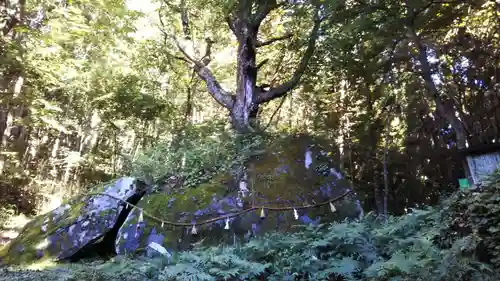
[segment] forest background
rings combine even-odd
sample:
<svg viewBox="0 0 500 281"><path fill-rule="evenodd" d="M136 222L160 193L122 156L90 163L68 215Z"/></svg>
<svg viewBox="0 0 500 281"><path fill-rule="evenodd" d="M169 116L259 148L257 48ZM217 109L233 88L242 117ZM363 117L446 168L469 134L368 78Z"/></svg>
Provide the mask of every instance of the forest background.
<svg viewBox="0 0 500 281"><path fill-rule="evenodd" d="M48 210L58 205L61 199L85 191L94 184L125 174L139 175L154 180L167 174L195 174L224 143L220 135L231 132L237 118L228 113L221 90L240 93L238 42L228 25L226 12L233 2L224 0L161 2L108 0L50 1L8 0L0 4L0 206L28 215ZM360 195L365 209L401 215L407 208L436 203L441 194L457 190L457 179L465 175L457 149L500 141L500 4L496 1L362 1L288 1L271 9L261 23L258 38L255 84L262 93L274 93L253 112L254 127L270 133L305 133L326 139L338 152L337 163ZM160 164L147 157L152 153L164 154Z"/></svg>

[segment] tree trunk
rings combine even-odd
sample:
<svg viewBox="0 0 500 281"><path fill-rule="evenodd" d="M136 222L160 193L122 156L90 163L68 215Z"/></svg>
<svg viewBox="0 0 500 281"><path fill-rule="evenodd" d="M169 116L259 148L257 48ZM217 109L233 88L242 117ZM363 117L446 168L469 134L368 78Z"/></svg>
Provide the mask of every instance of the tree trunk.
<svg viewBox="0 0 500 281"><path fill-rule="evenodd" d="M289 39L292 35L276 37L263 41L258 40L257 35L261 24L270 12L283 6L275 0L264 1L258 0L241 0L234 3L225 19L238 42L237 69L237 85L235 93L224 90L208 67L210 50L208 43L205 56L197 59L196 54L189 54L175 37L173 39L177 47L183 56L173 56L190 64L201 79L205 81L208 91L219 104L229 110L230 121L234 130L239 133L251 132L257 116L259 105L286 95L297 85L306 69L310 59L313 55L322 19L320 17L321 5L317 3L311 4L314 11L313 26L307 43L307 47L291 78L282 84L265 90L256 86L258 68L263 65L256 66L256 51L258 47L266 46L278 41ZM165 32L166 40L172 38ZM181 6L177 11L186 10ZM164 26L161 16L160 23Z"/></svg>
<svg viewBox="0 0 500 281"><path fill-rule="evenodd" d="M236 97L233 106L230 110L231 122L235 130L239 133L245 133L251 131L251 115L255 115L257 107L255 103L256 93L256 81L257 77L256 58L256 52L257 32L252 25L242 23L238 27L242 32L238 40L239 44L238 48L237 67L237 88Z"/></svg>
<svg viewBox="0 0 500 281"><path fill-rule="evenodd" d="M374 183L375 189L374 187L375 198L375 202L377 214L378 217L381 217L383 213L383 207L382 190L378 184L379 180L375 173L374 176Z"/></svg>
<svg viewBox="0 0 500 281"><path fill-rule="evenodd" d="M407 25L408 35L409 39L416 45L418 52L418 59L421 65L421 75L425 83L429 97L435 101L437 113L443 117L451 126L455 132L456 136L456 144L458 149L466 148L467 136L464 124L455 114L456 110L452 101L447 101L442 98L436 85L432 77L432 70L427 55L427 48L422 42L413 25L411 20ZM408 9L409 19L414 19L415 13L407 3Z"/></svg>
<svg viewBox="0 0 500 281"><path fill-rule="evenodd" d="M386 219L387 221L388 213L388 194L389 188L388 167L388 153L390 134L390 113L389 111L389 115L386 121L386 133L384 150L383 163L384 188L383 192L382 211L382 215L385 221Z"/></svg>
<svg viewBox="0 0 500 281"><path fill-rule="evenodd" d="M0 107L0 148L4 147L4 135L7 128L9 126L8 121L9 112L9 108L7 104L1 104Z"/></svg>

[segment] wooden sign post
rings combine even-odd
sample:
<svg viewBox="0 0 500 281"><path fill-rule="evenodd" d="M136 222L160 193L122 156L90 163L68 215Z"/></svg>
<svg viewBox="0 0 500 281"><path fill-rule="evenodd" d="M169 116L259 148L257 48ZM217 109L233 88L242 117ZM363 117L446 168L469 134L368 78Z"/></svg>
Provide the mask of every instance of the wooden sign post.
<svg viewBox="0 0 500 281"><path fill-rule="evenodd" d="M463 149L459 151L464 158L467 178L459 180L460 190L464 189L475 188L482 185L485 179L495 171L495 170L500 168L500 143L496 144L492 144Z"/></svg>

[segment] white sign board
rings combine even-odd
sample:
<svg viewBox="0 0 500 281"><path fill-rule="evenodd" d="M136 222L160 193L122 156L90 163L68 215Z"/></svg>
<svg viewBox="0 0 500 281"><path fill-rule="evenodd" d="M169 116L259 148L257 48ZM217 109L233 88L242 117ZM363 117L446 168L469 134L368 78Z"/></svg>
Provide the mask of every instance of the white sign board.
<svg viewBox="0 0 500 281"><path fill-rule="evenodd" d="M483 154L481 155L467 156L467 161L474 185L480 184L484 178L488 176L492 173L497 169L500 168L500 152L495 152L493 153Z"/></svg>

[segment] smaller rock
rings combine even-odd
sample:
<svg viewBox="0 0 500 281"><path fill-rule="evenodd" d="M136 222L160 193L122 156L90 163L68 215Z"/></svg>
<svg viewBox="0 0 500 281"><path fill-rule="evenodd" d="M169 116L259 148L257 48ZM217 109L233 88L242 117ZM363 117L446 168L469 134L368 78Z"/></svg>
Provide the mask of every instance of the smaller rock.
<svg viewBox="0 0 500 281"><path fill-rule="evenodd" d="M151 242L148 246L147 256L151 258L152 257L154 257L154 251L166 257L169 258L171 257L171 254L162 246L155 242ZM153 251L151 251L152 249Z"/></svg>
<svg viewBox="0 0 500 281"><path fill-rule="evenodd" d="M7 250L0 259L9 264L29 263L41 258L45 259L62 260L71 257L85 246L99 239L115 226L119 215L124 209L122 201L103 195L93 195L88 197L78 197L46 214L38 216L28 223L20 233L18 237L9 243ZM142 186L135 178L125 177L97 188L92 191L108 194L121 199L126 200L137 194L142 192Z"/></svg>

